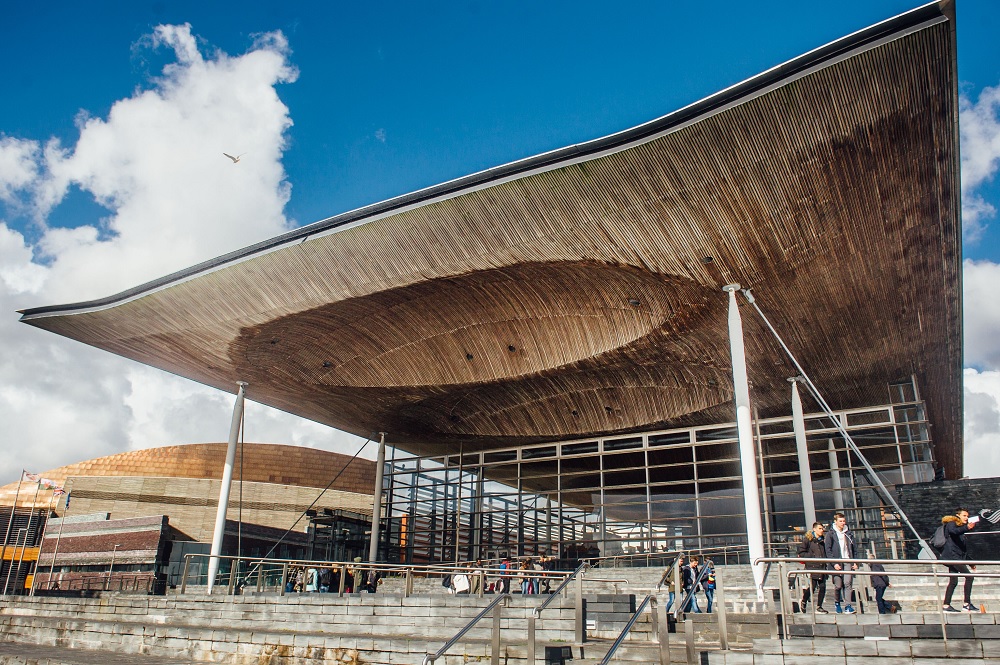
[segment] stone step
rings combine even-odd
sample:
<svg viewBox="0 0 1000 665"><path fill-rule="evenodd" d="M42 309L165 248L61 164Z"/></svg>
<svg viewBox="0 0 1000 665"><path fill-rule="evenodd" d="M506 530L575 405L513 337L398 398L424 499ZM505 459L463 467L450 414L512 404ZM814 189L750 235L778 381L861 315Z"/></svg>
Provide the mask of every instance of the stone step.
<svg viewBox="0 0 1000 665"><path fill-rule="evenodd" d="M710 665L793 665L797 664L848 665L861 664L863 658L877 658L883 663L939 663L944 659L953 661L955 665L973 663L995 662L990 656L996 650L992 642L976 639L950 640L901 639L893 640L846 640L817 638L813 639L777 640L756 640L751 653L728 651L707 652L704 657Z"/></svg>

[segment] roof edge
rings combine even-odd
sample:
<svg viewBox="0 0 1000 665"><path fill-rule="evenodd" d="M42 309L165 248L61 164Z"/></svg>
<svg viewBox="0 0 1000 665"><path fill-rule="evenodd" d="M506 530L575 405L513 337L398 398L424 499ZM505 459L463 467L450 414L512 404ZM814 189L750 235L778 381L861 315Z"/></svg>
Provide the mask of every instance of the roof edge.
<svg viewBox="0 0 1000 665"><path fill-rule="evenodd" d="M834 64L848 56L943 21L954 21L951 0L936 0L880 22L822 46L673 112L642 124L613 134L515 161L339 214L307 225L103 298L63 305L52 305L19 310L21 323L52 316L77 314L108 308L243 260L321 235L443 199L453 197L504 181L593 159L637 145L712 115L728 107L748 100L774 87L818 68Z"/></svg>

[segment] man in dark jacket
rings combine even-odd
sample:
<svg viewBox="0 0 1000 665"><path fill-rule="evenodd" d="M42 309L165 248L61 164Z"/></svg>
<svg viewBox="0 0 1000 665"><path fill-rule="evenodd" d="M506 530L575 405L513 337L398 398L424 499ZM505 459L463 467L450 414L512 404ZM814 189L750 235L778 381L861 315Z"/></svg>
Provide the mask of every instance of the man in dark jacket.
<svg viewBox="0 0 1000 665"><path fill-rule="evenodd" d="M885 614L889 613L888 606L883 598L886 590L890 585L888 576L884 575L872 575L870 579L871 583L876 595L876 601L879 614ZM885 572L884 565L877 563L869 563L870 570L873 572ZM869 559L875 559L875 554L869 554Z"/></svg>
<svg viewBox="0 0 1000 665"><path fill-rule="evenodd" d="M798 550L798 556L807 559L821 559L825 558L824 534L825 528L822 523L816 522L805 536ZM800 606L803 613L807 611L807 605L813 596L816 603L815 612L825 614L829 612L823 608L826 591L826 575L822 574L810 574L811 595L809 587L803 589L803 594ZM825 563L805 561L805 568L811 570L822 570L826 568Z"/></svg>
<svg viewBox="0 0 1000 665"><path fill-rule="evenodd" d="M824 535L826 558L831 559L856 559L854 537L847 526L845 514L837 512L834 516L833 525ZM842 611L847 614L854 614L855 610L852 604L853 598L853 576L849 574L843 574L847 569L856 570L858 564L847 564L835 563L830 565L830 569L843 572L832 576L835 589L835 607L838 613L841 611L841 602L845 603Z"/></svg>
<svg viewBox="0 0 1000 665"><path fill-rule="evenodd" d="M970 522L968 510L960 507L954 515L946 515L942 520L946 541L940 557L943 560L963 560L968 559L965 534L975 526L975 522ZM975 612L979 610L971 603L971 594L974 578L970 573L970 566L960 564L948 567L949 572L955 575L964 574L964 601L963 610L969 612ZM947 612L959 612L951 604L951 600L958 583L958 577L954 576L949 578L945 594L943 610Z"/></svg>

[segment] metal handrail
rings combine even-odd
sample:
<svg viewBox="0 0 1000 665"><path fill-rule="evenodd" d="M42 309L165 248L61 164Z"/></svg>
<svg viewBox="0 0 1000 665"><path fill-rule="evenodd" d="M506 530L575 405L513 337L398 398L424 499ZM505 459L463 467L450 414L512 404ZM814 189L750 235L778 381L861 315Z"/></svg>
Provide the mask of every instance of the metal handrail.
<svg viewBox="0 0 1000 665"><path fill-rule="evenodd" d="M690 600L696 592L698 587L707 576L710 569L709 565L704 565L700 570L689 591L683 595L681 601L676 607L673 613L675 618L677 618L681 612L683 607L687 607Z"/></svg>
<svg viewBox="0 0 1000 665"><path fill-rule="evenodd" d="M664 582L674 571L674 569L678 562L681 555L677 553L666 567L655 587L655 591L659 591L662 587Z"/></svg>
<svg viewBox="0 0 1000 665"><path fill-rule="evenodd" d="M545 609L552 601L556 597L561 593L569 583L585 570L589 568L590 564L586 561L582 561L579 565L571 574L566 577L563 581L548 597L542 604L533 610L533 614L536 618L540 616L541 611Z"/></svg>
<svg viewBox="0 0 1000 665"><path fill-rule="evenodd" d="M439 658L449 649L453 646L500 602L506 599L510 599L510 594L500 594L492 601L475 617L461 629L444 645L439 650L433 654L426 654L421 665L430 665Z"/></svg>
<svg viewBox="0 0 1000 665"><path fill-rule="evenodd" d="M599 665L608 665L617 650L621 645L641 614L649 603L653 595L648 593L644 598L630 619L626 624L616 639L612 644L604 658L601 661Z"/></svg>

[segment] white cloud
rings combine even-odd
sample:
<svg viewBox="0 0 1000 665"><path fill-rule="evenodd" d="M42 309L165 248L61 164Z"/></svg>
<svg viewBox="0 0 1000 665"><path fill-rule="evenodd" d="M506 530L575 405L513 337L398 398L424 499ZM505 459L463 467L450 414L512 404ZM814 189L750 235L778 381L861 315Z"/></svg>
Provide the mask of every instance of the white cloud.
<svg viewBox="0 0 1000 665"><path fill-rule="evenodd" d="M0 136L0 200L8 204L18 204L17 193L38 178L38 159L40 152L40 146L36 141L24 140L6 136Z"/></svg>
<svg viewBox="0 0 1000 665"><path fill-rule="evenodd" d="M37 471L123 450L200 441L222 441L228 436L233 397L16 322L15 309L101 297L280 233L290 226L282 211L291 193L281 161L291 120L275 86L296 79L284 37L279 32L260 36L245 55L202 54L189 26L157 26L148 45L171 48L176 58L149 87L114 103L106 119L81 115L79 140L73 145L0 137L0 198L6 203L32 207L41 233L35 244L0 220L0 337L9 351L0 355L0 420L4 425L4 454L0 456L0 483L15 479L20 468ZM353 452L358 445L351 436L252 403L247 407L246 440L294 443ZM48 228L45 218L75 185L110 210L106 218L82 220L76 228ZM236 165L221 153L248 154Z"/></svg>
<svg viewBox="0 0 1000 665"><path fill-rule="evenodd" d="M1000 96L1000 87L983 89L975 103L963 96L960 101L961 155L963 214L963 225L966 241L977 242L981 236L986 220L995 216L995 208L975 193L975 189L994 176L1000 161Z"/></svg>
<svg viewBox="0 0 1000 665"><path fill-rule="evenodd" d="M1000 329L1000 300L997 296L996 290L1000 280L1000 264L987 261L977 261L965 260L964 265L963 289L964 293L964 366L990 370L1000 370L1000 337L997 333Z"/></svg>
<svg viewBox="0 0 1000 665"><path fill-rule="evenodd" d="M994 477L1000 474L1000 371L978 371L974 369L966 369L964 373L965 393L965 473L973 477Z"/></svg>

